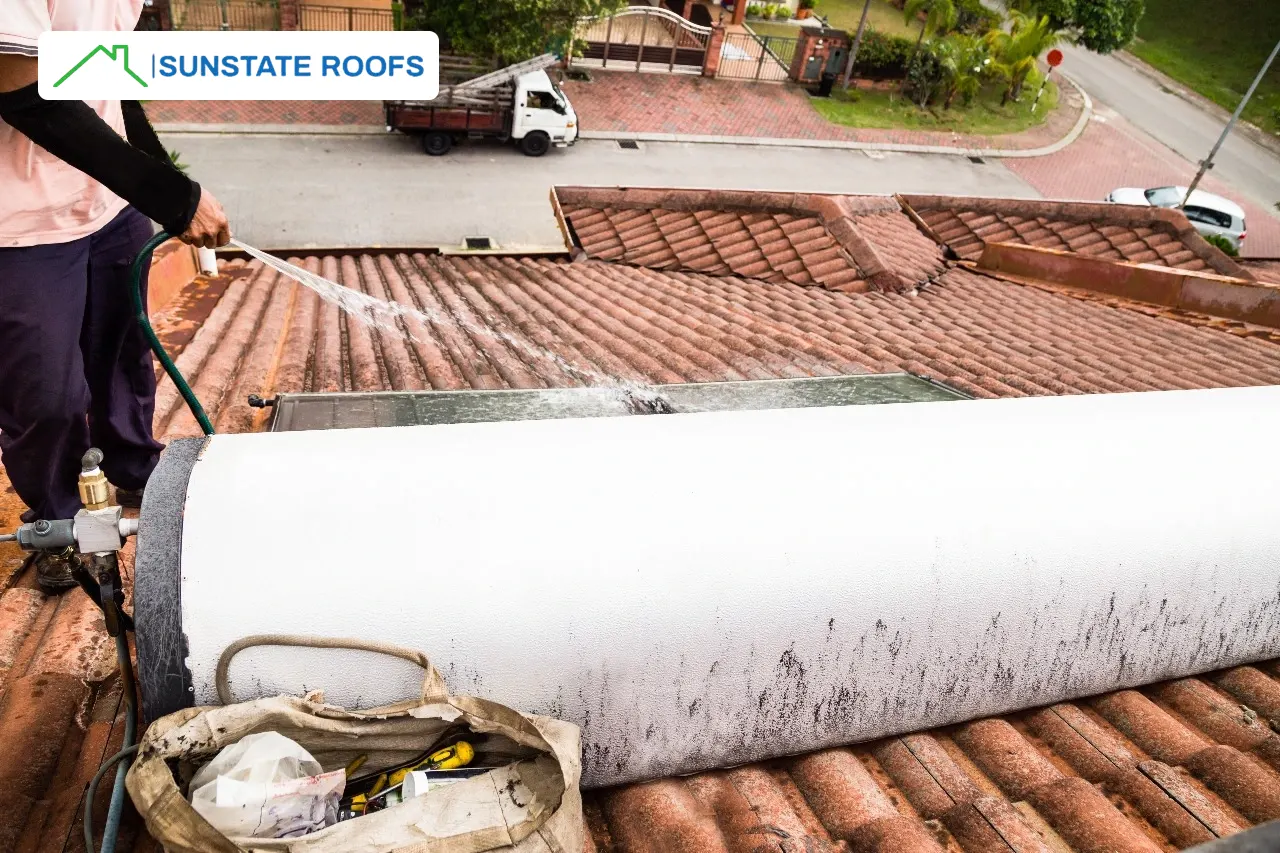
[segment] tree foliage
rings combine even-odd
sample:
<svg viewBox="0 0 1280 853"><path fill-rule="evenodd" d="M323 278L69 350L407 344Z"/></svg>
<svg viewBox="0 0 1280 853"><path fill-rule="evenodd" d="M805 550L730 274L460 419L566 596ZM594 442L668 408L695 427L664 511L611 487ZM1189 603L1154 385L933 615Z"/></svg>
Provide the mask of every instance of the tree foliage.
<svg viewBox="0 0 1280 853"><path fill-rule="evenodd" d="M1010 27L1009 31L993 30L986 37L993 59L991 70L1008 80L1008 85L1002 102L1019 98L1026 79L1035 68L1037 60L1043 53L1062 41L1064 35L1055 28L1049 16L1032 17L1018 11L1010 13Z"/></svg>
<svg viewBox="0 0 1280 853"><path fill-rule="evenodd" d="M904 20L908 23L914 22L923 12L925 16L917 43L939 31L945 32L955 26L958 13L954 0L907 0L904 9Z"/></svg>
<svg viewBox="0 0 1280 853"><path fill-rule="evenodd" d="M943 73L936 57L930 52L921 52L921 46L926 36L931 36L939 31L946 32L955 26L958 14L954 0L907 0L904 6L904 20L908 23L915 21L921 14L925 16L900 90L923 105L931 98L933 90L942 77Z"/></svg>
<svg viewBox="0 0 1280 853"><path fill-rule="evenodd" d="M501 63L513 63L550 51L564 53L572 48L576 23L583 17L612 14L627 5L626 0L465 0L432 0L413 12L408 23L411 28L435 31L442 39L442 49Z"/></svg>
<svg viewBox="0 0 1280 853"><path fill-rule="evenodd" d="M1010 8L1036 17L1047 16L1054 28L1069 31L1073 41L1096 53L1105 54L1127 46L1134 38L1145 9L1145 0L1013 0Z"/></svg>
<svg viewBox="0 0 1280 853"><path fill-rule="evenodd" d="M991 62L988 43L983 37L970 34L952 33L937 42L933 48L944 75L944 109L949 109L958 94L967 106L981 89L984 77L988 76Z"/></svg>

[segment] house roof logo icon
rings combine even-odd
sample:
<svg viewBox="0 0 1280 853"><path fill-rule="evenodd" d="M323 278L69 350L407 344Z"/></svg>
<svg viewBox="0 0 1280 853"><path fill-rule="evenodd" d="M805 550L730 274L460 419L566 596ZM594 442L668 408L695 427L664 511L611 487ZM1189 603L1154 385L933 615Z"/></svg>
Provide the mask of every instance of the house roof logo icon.
<svg viewBox="0 0 1280 853"><path fill-rule="evenodd" d="M75 74L95 57L100 54L105 56L114 63L118 63L124 72L144 88L149 85L129 67L129 50L127 45L115 45L111 47L100 44L95 47L53 84L54 88L60 86Z"/></svg>

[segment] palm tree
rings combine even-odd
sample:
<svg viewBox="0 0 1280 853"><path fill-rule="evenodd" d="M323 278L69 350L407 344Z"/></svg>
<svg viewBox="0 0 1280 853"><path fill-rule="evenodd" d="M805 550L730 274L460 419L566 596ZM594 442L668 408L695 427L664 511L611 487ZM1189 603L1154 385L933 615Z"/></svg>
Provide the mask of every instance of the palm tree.
<svg viewBox="0 0 1280 853"><path fill-rule="evenodd" d="M949 110L955 97L959 94L967 105L981 88L983 76L988 73L990 61L987 42L981 36L952 33L937 43L937 53L940 63L947 75L947 87L943 108Z"/></svg>
<svg viewBox="0 0 1280 853"><path fill-rule="evenodd" d="M940 30L948 30L954 26L957 18L957 10L953 0L907 0L904 9L904 21L909 24L919 18L921 12L925 15L912 57L919 53L923 39Z"/></svg>
<svg viewBox="0 0 1280 853"><path fill-rule="evenodd" d="M1052 27L1048 15L1036 19L1015 10L1010 15L1011 26L1009 31L993 30L987 34L986 40L994 57L991 69L1008 80L1009 84L1002 97L1002 106L1011 99L1018 100L1026 79L1035 68L1040 55L1064 40L1063 34Z"/></svg>
<svg viewBox="0 0 1280 853"><path fill-rule="evenodd" d="M904 21L909 24L924 13L925 17L911 57L907 64L907 73L902 82L899 91L905 92L911 77L910 71L919 55L922 43L926 35L931 35L941 29L946 30L954 26L957 18L957 10L953 0L907 0L904 9Z"/></svg>

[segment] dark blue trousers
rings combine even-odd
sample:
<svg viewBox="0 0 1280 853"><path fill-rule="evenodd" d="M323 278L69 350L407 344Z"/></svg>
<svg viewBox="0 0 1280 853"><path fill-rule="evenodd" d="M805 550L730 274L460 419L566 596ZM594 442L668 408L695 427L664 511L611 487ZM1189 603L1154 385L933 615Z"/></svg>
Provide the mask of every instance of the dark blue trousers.
<svg viewBox="0 0 1280 853"><path fill-rule="evenodd" d="M30 509L23 520L71 518L82 506L76 488L81 456L91 445L100 448L106 456L102 468L114 485L129 489L143 488L163 448L151 435L156 385L151 353L134 317L129 284L129 268L135 254L154 231L148 218L128 207L110 223L89 237L66 243L0 249L0 458L14 489Z"/></svg>

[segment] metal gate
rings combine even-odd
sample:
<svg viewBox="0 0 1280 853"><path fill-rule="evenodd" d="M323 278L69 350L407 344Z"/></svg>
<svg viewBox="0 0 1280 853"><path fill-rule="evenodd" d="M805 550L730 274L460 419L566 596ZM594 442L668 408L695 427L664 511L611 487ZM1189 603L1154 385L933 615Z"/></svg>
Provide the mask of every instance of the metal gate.
<svg viewBox="0 0 1280 853"><path fill-rule="evenodd" d="M172 26L173 30L278 30L280 26L279 8L275 0L172 0L170 7Z"/></svg>
<svg viewBox="0 0 1280 853"><path fill-rule="evenodd" d="M792 68L800 38L760 35L750 32L726 33L722 46L717 77L763 81L786 81L792 77Z"/></svg>
<svg viewBox="0 0 1280 853"><path fill-rule="evenodd" d="M574 60L575 64L592 67L628 69L638 71L676 71L701 70L704 64L711 28L697 25L664 8L643 6L627 8L612 16L583 19L579 25L577 38L587 42L583 57Z"/></svg>
<svg viewBox="0 0 1280 853"><path fill-rule="evenodd" d="M388 31L396 29L395 14L391 9L379 9L301 4L299 8L299 29L313 31Z"/></svg>

